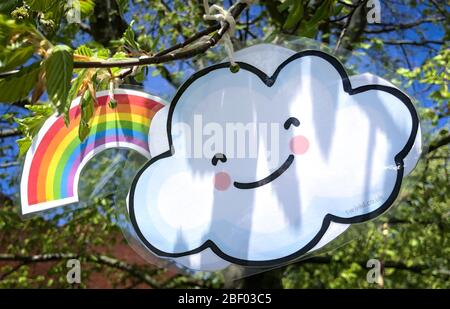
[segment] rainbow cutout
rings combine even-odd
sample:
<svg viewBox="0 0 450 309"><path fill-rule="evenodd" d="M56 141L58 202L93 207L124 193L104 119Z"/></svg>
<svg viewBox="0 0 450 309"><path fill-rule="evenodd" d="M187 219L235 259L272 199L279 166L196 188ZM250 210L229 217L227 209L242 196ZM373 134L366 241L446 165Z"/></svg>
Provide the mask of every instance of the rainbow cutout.
<svg viewBox="0 0 450 309"><path fill-rule="evenodd" d="M115 98L118 103L115 109L109 107L109 97L107 92L98 92L97 97L98 103L95 107L94 115L91 121L91 131L85 141L81 142L78 137L78 127L80 116L79 98L74 101L69 113L70 125L66 128L63 118L55 115L49 118L39 132L26 156L21 181L21 194L22 214L27 214L78 202L78 182L81 171L90 159L103 150L114 148L125 148L134 150L150 159L149 142L148 137L149 127L153 117L166 103L159 98L137 91L120 89L115 91Z"/></svg>

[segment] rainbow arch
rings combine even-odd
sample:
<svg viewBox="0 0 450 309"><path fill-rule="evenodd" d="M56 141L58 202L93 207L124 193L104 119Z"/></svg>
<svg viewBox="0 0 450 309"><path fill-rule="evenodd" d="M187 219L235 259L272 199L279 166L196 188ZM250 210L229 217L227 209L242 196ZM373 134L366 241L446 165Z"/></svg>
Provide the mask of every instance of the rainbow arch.
<svg viewBox="0 0 450 309"><path fill-rule="evenodd" d="M138 91L119 89L115 91L114 96L118 103L116 108L109 108L109 92L98 92L97 97L98 104L96 104L93 117L90 123L91 131L85 140L81 142L78 137L78 126L81 115L79 103L79 98L74 101L69 112L70 124L66 126L62 117L57 115L51 116L45 123L34 140L25 158L21 181L21 204L22 214L28 214L78 202L78 185L79 177L83 168L91 158L104 150L114 148L123 148L135 150L144 156L150 159L149 140L149 128L154 115L166 104L162 99Z"/></svg>

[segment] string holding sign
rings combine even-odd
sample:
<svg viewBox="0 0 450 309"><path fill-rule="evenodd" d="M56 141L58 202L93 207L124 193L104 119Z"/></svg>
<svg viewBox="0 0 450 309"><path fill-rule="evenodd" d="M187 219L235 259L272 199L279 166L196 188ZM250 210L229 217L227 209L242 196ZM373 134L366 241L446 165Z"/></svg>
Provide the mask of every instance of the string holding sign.
<svg viewBox="0 0 450 309"><path fill-rule="evenodd" d="M222 28L226 22L229 26L227 30L226 30L219 42L223 43L229 59L231 66L231 71L236 72L239 68L234 59L234 49L233 44L231 39L236 31L236 21L232 13L236 6L242 3L243 4L250 5L256 2L256 0L238 0L227 10L220 6L216 4L210 6L208 0L203 0L203 4L205 11L204 20L211 20L219 22Z"/></svg>

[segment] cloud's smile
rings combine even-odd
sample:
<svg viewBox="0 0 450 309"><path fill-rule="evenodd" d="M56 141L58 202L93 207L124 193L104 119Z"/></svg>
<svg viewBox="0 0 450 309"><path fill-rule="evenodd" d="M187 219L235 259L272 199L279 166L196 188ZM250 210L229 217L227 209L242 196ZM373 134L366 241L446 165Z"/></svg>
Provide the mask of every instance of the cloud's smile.
<svg viewBox="0 0 450 309"><path fill-rule="evenodd" d="M260 180L254 182L246 183L238 182L234 182L234 186L239 189L253 189L267 184L273 181L279 177L290 167L294 160L294 155L291 154L279 168L274 172L268 176Z"/></svg>

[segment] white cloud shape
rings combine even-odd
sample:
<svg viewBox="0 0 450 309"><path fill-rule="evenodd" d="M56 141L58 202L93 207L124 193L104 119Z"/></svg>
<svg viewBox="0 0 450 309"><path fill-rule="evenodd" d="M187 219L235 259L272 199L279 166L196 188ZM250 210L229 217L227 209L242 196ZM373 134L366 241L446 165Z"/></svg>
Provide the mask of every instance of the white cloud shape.
<svg viewBox="0 0 450 309"><path fill-rule="evenodd" d="M331 222L346 224L366 221L383 213L393 202L398 195L404 171L404 159L410 152L418 135L419 125L415 110L409 98L393 86L376 84L372 85L353 86L341 65L332 57L318 51L307 51L295 55L286 60L270 78L252 65L241 64L241 71L232 75L225 63L197 72L181 88L172 102L168 119L168 131L175 154L165 153L155 157L141 170L133 182L129 202L130 217L140 239L153 252L160 256L175 258L194 254L209 248L216 254L227 261L244 265L270 265L290 260L307 252L319 244ZM211 165L211 157L191 158L185 136L171 130L181 123L194 127L197 115L201 115L204 124L213 123L225 127L228 123L257 124L248 135L258 141L257 156L253 158L237 158L223 149L229 160ZM277 152L278 160L270 160L269 151L274 148L256 131L260 123L278 123L281 128ZM214 185L214 176L221 171L231 177L231 185L221 192ZM308 147L296 153L291 141L296 135L308 140ZM297 118L301 124L284 130L283 126L290 117ZM257 186L236 184L252 184L256 182Z"/></svg>

